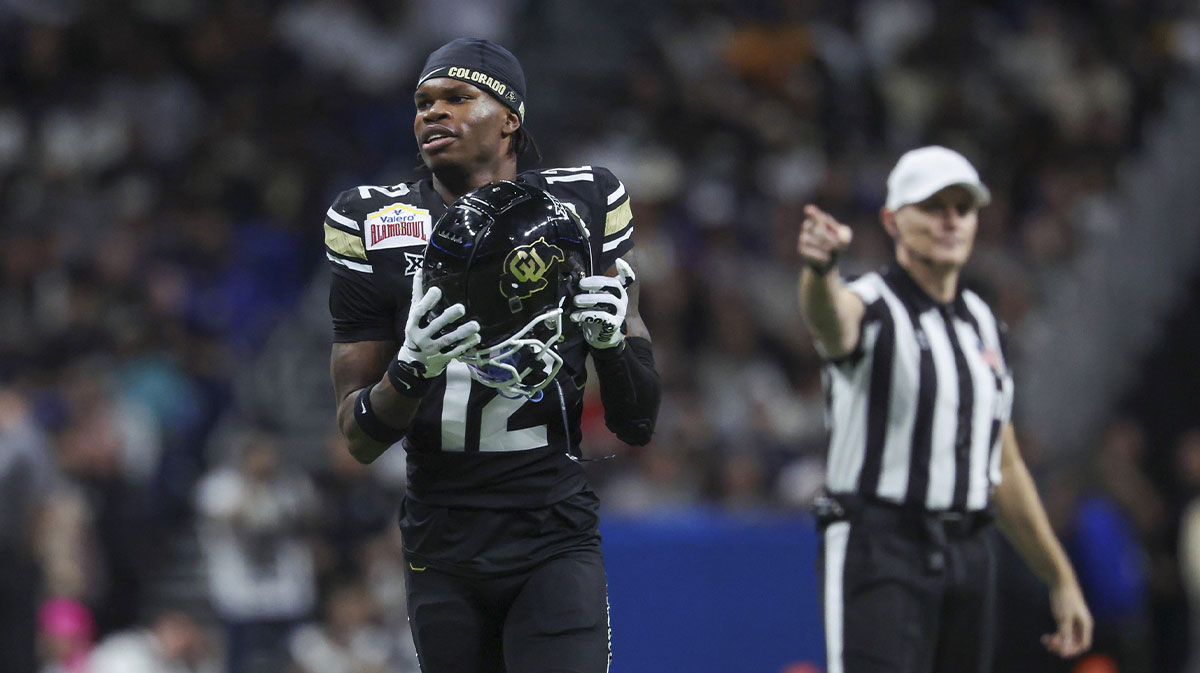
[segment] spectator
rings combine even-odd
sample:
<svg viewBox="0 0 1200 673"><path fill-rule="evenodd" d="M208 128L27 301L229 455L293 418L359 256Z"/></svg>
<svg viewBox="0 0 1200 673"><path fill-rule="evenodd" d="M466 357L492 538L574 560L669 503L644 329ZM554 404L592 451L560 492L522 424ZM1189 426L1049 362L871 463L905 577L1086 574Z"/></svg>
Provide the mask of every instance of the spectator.
<svg viewBox="0 0 1200 673"><path fill-rule="evenodd" d="M362 579L366 590L379 612L380 624L389 635L394 648L392 652L393 664L399 673L416 672L418 665L414 641L411 634L407 606L407 590L404 579L405 561L398 527L391 527L386 533L365 543L361 550Z"/></svg>
<svg viewBox="0 0 1200 673"><path fill-rule="evenodd" d="M1152 571L1148 549L1163 520L1163 503L1145 476L1140 461L1145 441L1141 427L1130 419L1117 419L1105 430L1096 453L1093 488L1083 494L1076 504L1074 517L1069 526L1067 546L1077 564L1080 581L1093 609L1096 621L1096 652L1110 654L1120 662L1120 669L1129 673L1149 673L1152 669L1150 618L1150 575Z"/></svg>
<svg viewBox="0 0 1200 673"><path fill-rule="evenodd" d="M101 641L92 653L89 673L224 673L211 635L190 616L182 612L166 612L156 618L148 628L137 628L113 634Z"/></svg>
<svg viewBox="0 0 1200 673"><path fill-rule="evenodd" d="M397 645L395 635L382 628L379 619L378 608L363 585L355 583L343 583L333 589L326 603L323 620L319 623L306 624L299 627L290 638L290 653L299 673L420 673L415 667L398 668L395 653Z"/></svg>
<svg viewBox="0 0 1200 673"><path fill-rule="evenodd" d="M39 673L90 673L90 653L94 644L95 626L91 613L83 604L67 599L54 599L44 603L38 613L40 650L42 663Z"/></svg>
<svg viewBox="0 0 1200 673"><path fill-rule="evenodd" d="M699 478L689 464L689 457L674 445L673 437L678 436L672 433L646 447L633 458L633 467L610 479L603 494L606 510L634 515L648 516L686 509L697 501L700 491Z"/></svg>
<svg viewBox="0 0 1200 673"><path fill-rule="evenodd" d="M37 598L41 590L39 566L35 550L40 545L39 534L50 532L37 526L37 521L49 511L59 476L49 460L46 438L33 420L25 398L11 389L0 388L0 493L3 497L0 513L0 653L0 672L17 673L37 670L34 645Z"/></svg>
<svg viewBox="0 0 1200 673"><path fill-rule="evenodd" d="M98 605L95 616L99 633L131 627L135 622L150 568L148 564L156 536L150 488L161 452L159 428L147 410L119 396L111 379L111 370L107 362L95 360L77 364L67 373L57 401L62 404L62 422L58 432L58 463L88 507L89 513L76 515L90 518L95 529L97 561L103 581L98 583Z"/></svg>
<svg viewBox="0 0 1200 673"><path fill-rule="evenodd" d="M302 620L311 616L316 601L316 582L313 546L309 537L314 527L317 501L311 478L301 471L281 463L279 438L266 430L254 431L239 444L232 464L219 467L202 479L197 491L197 505L211 601L226 630L229 673L245 673L277 670L284 656L286 635Z"/></svg>
<svg viewBox="0 0 1200 673"><path fill-rule="evenodd" d="M386 483L377 472L355 460L346 448L346 443L340 432L335 431L328 436L326 444L327 464L313 476L321 501L318 522L318 544L322 561L320 572L321 578L357 575L362 572L358 558L364 544L389 530L394 523L398 508L399 495L394 484Z"/></svg>

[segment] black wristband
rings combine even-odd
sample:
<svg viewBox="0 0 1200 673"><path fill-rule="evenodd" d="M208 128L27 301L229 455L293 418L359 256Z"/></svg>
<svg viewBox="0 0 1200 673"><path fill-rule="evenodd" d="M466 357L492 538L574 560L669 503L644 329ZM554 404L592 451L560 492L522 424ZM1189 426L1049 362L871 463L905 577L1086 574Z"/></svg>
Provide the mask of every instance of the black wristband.
<svg viewBox="0 0 1200 673"><path fill-rule="evenodd" d="M819 263L809 260L805 260L804 264L815 273L820 276L825 276L831 269L837 265L840 250L834 250L830 252L829 259L823 263Z"/></svg>
<svg viewBox="0 0 1200 673"><path fill-rule="evenodd" d="M401 440L407 431L394 428L383 422L375 413L371 404L370 394L376 384L372 384L360 392L356 399L354 409L354 417L360 428L367 436L379 442L391 445Z"/></svg>
<svg viewBox="0 0 1200 673"><path fill-rule="evenodd" d="M424 364L417 362L403 362L397 358L393 358L387 369L387 376L392 386L399 395L412 398L423 398L432 385L433 379L424 377Z"/></svg>

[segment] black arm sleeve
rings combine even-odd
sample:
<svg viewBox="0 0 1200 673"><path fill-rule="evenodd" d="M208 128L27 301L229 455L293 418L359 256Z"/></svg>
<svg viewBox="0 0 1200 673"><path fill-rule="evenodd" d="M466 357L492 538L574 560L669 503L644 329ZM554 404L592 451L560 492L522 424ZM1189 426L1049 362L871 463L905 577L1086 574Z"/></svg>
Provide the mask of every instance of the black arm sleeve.
<svg viewBox="0 0 1200 673"><path fill-rule="evenodd" d="M593 361L600 383L600 389L606 425L620 440L632 445L641 446L649 442L653 433L661 397L659 377L655 369L652 347L648 340L640 337L626 338L625 346L618 355L605 357L601 352L593 351Z"/></svg>

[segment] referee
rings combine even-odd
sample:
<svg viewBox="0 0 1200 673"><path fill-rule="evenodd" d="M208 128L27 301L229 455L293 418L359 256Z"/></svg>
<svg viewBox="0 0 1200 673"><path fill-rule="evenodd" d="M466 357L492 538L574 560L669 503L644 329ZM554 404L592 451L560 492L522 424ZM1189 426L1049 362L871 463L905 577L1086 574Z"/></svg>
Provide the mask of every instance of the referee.
<svg viewBox="0 0 1200 673"><path fill-rule="evenodd" d="M823 530L821 569L829 673L965 673L990 671L995 632L996 556L988 530L994 520L1035 572L1048 585L1057 632L1043 637L1043 645L1061 657L1072 657L1091 647L1092 619L1071 566L1053 532L1020 453L1010 419L1014 388L999 322L978 295L959 287L959 273L970 255L978 224L978 209L988 204L991 195L963 155L932 145L903 154L887 180L888 195L879 217L895 246L895 265L844 284L837 271L837 255L851 243L852 231L815 206L808 205L797 247L805 265L799 280L800 308L824 358L831 430L826 496L817 501L817 514Z"/></svg>

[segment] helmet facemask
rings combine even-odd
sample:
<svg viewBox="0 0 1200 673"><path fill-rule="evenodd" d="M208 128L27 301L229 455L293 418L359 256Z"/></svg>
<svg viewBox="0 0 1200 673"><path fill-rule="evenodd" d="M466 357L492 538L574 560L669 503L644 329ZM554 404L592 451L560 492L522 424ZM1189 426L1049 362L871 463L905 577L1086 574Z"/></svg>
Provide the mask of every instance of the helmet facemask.
<svg viewBox="0 0 1200 673"><path fill-rule="evenodd" d="M562 338L562 318L564 311L561 300L560 305L535 317L520 330L496 344L468 351L458 358L467 365L473 379L486 386L496 389L500 395L511 398L523 397L540 399L541 391L552 383L563 363L563 359L557 352L555 346Z"/></svg>

